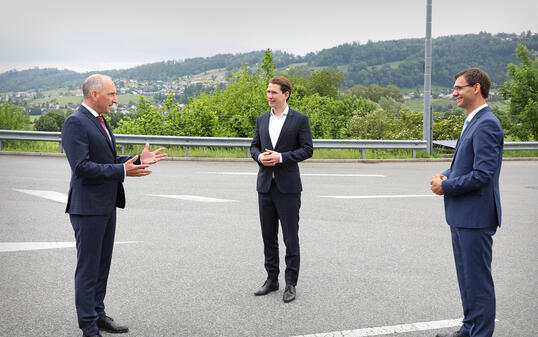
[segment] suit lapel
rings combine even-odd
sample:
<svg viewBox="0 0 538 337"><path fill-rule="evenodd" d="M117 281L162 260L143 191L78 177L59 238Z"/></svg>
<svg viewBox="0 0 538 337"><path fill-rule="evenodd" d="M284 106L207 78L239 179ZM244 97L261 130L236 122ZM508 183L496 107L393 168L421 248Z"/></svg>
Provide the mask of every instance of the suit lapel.
<svg viewBox="0 0 538 337"><path fill-rule="evenodd" d="M114 154L116 154L116 147L115 138L112 132L106 119L103 118L105 125L109 133L110 137L110 139L108 136L105 131L105 135L109 145L111 148ZM100 129L103 131L104 131L100 124L99 122Z"/></svg>
<svg viewBox="0 0 538 337"><path fill-rule="evenodd" d="M484 108L477 112L465 129L461 134L458 139L456 145L452 162L451 166L451 168L453 164L457 154L459 148L461 143L466 135L470 133L472 128L477 124L479 119L485 114L488 107L484 107Z"/></svg>
<svg viewBox="0 0 538 337"><path fill-rule="evenodd" d="M260 130L263 135L260 136L260 139L266 139L268 140L268 144L263 144L262 142L261 146L265 148L260 149L262 152L266 150L264 149L274 150L272 144L270 135L269 130L269 125L271 110L264 115L262 119L262 124Z"/></svg>
<svg viewBox="0 0 538 337"><path fill-rule="evenodd" d="M108 136L106 132L101 125L98 119L94 116L93 116L91 112L81 105L81 110L84 114L99 131L102 134L106 141L109 146L110 150L115 154L115 142L112 133L105 118L104 122L110 134L110 139Z"/></svg>

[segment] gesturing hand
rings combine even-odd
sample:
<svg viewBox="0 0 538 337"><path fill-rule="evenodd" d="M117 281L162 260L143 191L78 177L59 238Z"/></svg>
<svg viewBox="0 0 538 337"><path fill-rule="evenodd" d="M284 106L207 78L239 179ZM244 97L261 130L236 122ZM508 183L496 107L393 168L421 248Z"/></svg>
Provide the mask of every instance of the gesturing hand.
<svg viewBox="0 0 538 337"><path fill-rule="evenodd" d="M160 148L151 152L149 150L149 143L146 143L144 149L140 155L142 164L146 164L150 165L154 164L159 161L164 159L167 155L166 153L158 154L162 151L166 149L163 147Z"/></svg>
<svg viewBox="0 0 538 337"><path fill-rule="evenodd" d="M145 176L149 175L153 171L145 169L151 165L146 164L138 165L134 164L134 161L136 161L138 157L138 155L130 159L125 162L124 165L127 177L128 176L137 177L141 176Z"/></svg>

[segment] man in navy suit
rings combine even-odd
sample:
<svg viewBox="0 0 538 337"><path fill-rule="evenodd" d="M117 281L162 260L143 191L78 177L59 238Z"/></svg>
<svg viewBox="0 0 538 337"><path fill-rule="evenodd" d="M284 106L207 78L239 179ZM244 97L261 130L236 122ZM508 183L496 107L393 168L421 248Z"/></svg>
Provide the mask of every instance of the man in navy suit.
<svg viewBox="0 0 538 337"><path fill-rule="evenodd" d="M77 250L77 265L75 275L75 299L79 326L85 336L101 336L99 330L117 333L127 332L129 328L118 324L105 313L104 301L113 248L116 222L116 207L125 208L125 196L122 182L126 176L145 176L151 173L147 167L165 158L167 154L159 154L164 148L149 152L149 144L146 145L140 156L129 157L117 155L114 135L101 114L110 114L110 107L117 102L115 85L108 76L96 74L87 78L83 85L83 102L75 112L66 119L62 129L62 143L72 171L66 213L70 213L70 219L75 234Z"/></svg>
<svg viewBox="0 0 538 337"><path fill-rule="evenodd" d="M457 105L466 110L467 116L462 132L457 142L451 167L443 173L435 175L430 182L432 191L439 195L444 195L446 222L450 225L455 262L464 315L462 325L459 331L447 334L437 334L437 337L491 337L494 331L496 302L491 271L493 235L501 224L501 209L499 189L499 178L502 160L504 136L502 126L485 101L489 94L490 82L489 75L477 68L471 68L458 73L455 77L453 96L457 99Z"/></svg>
<svg viewBox="0 0 538 337"><path fill-rule="evenodd" d="M313 153L312 137L308 117L292 109L287 105L292 89L290 81L281 75L270 79L267 90L267 99L271 110L257 117L254 136L251 144L250 151L253 158L259 165L259 170L257 178L257 187L262 235L264 245L265 267L267 274L267 281L254 293L257 297L279 289L278 277L279 273L278 225L280 219L286 251L285 259L286 263L285 277L286 285L283 297L284 302L292 302L296 297L296 286L298 278L300 262L300 253L298 232L299 214L302 187L298 163L311 157Z"/></svg>

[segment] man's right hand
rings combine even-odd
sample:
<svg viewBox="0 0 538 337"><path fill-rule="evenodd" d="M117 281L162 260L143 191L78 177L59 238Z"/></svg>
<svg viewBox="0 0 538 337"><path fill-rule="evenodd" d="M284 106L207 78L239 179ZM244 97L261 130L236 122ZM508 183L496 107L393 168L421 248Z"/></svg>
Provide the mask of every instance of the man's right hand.
<svg viewBox="0 0 538 337"><path fill-rule="evenodd" d="M140 165L133 164L138 159L138 155L136 155L124 163L125 171L127 176L138 177L142 176L146 176L152 173L152 171L147 169L145 169L151 165L144 164Z"/></svg>

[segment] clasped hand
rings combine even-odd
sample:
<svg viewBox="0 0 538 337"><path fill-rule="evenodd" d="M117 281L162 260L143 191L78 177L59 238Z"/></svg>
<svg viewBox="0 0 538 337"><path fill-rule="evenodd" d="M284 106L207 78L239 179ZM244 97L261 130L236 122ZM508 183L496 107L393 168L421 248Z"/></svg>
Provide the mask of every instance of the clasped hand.
<svg viewBox="0 0 538 337"><path fill-rule="evenodd" d="M258 157L259 162L261 163L265 166L274 166L280 162L280 153L271 150L265 149L265 152L261 153Z"/></svg>
<svg viewBox="0 0 538 337"><path fill-rule="evenodd" d="M447 177L441 174L437 174L435 175L434 175L430 182L431 187L430 187L432 192L438 195L442 195L444 194L442 186L442 182L443 180L447 180Z"/></svg>

